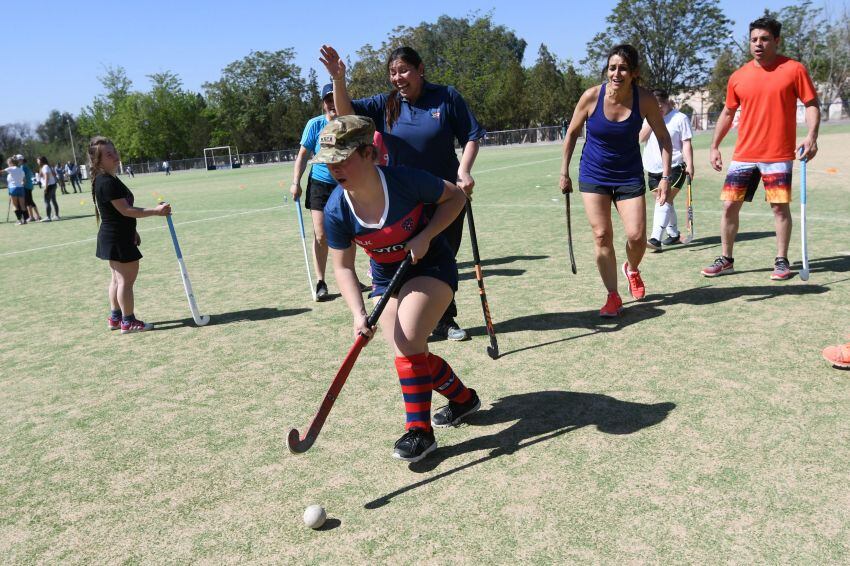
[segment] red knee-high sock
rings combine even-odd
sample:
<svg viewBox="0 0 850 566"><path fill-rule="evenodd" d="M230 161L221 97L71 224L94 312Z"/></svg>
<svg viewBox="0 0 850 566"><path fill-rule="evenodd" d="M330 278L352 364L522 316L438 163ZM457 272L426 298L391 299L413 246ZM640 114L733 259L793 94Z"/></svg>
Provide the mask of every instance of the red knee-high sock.
<svg viewBox="0 0 850 566"><path fill-rule="evenodd" d="M428 360L433 380L433 389L451 401L457 403L464 403L470 399L471 395L469 390L456 375L447 362L440 357L430 353Z"/></svg>
<svg viewBox="0 0 850 566"><path fill-rule="evenodd" d="M427 353L422 353L409 356L399 356L395 358L395 364L401 386L405 406L406 418L405 430L416 427L427 431L431 430L430 413L432 393L432 376Z"/></svg>

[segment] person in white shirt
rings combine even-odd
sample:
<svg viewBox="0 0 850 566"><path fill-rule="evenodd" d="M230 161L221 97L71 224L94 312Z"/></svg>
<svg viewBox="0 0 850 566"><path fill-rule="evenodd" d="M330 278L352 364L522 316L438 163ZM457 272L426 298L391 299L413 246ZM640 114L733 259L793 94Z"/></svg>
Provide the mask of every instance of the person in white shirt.
<svg viewBox="0 0 850 566"><path fill-rule="evenodd" d="M44 189L44 199L46 210L46 216L43 221L47 222L54 220L60 220L58 202L56 198L57 180L49 163L45 156L38 156L37 162L42 181L42 185Z"/></svg>
<svg viewBox="0 0 850 566"><path fill-rule="evenodd" d="M15 209L15 213L17 220L16 225L23 225L27 224L29 217L26 204L25 187L25 174L16 157L11 157L7 159L8 168L0 169L0 174L6 173L7 177L8 194L12 204Z"/></svg>
<svg viewBox="0 0 850 566"><path fill-rule="evenodd" d="M674 202L675 197L686 181L686 175L693 179L694 171L693 150L691 140L693 136L688 116L676 110L666 91L654 89L653 94L657 101L672 141L672 164L670 182L666 201L664 205L655 204L653 228L647 245L656 251L661 251L663 245L671 245L681 243ZM648 175L648 184L651 191L656 189L662 177L662 164L660 148L656 136L645 121L640 134L640 141L646 143L643 155L643 165ZM662 239L666 229L667 237Z"/></svg>

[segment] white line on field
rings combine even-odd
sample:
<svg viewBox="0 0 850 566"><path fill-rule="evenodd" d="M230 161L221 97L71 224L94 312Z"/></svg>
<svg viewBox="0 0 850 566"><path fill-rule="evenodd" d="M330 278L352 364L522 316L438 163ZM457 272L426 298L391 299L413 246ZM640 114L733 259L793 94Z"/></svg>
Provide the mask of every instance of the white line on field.
<svg viewBox="0 0 850 566"><path fill-rule="evenodd" d="M488 169L485 170L473 171L474 176L475 175L492 172L499 171L512 168L522 167L544 163L554 161L558 161L562 159L562 157L554 157L556 158L551 158L540 160L510 165Z"/></svg>
<svg viewBox="0 0 850 566"><path fill-rule="evenodd" d="M259 212L274 210L285 207L283 205L271 207L251 210L230 214L182 222L175 222L175 226L179 226L221 219ZM67 246L89 242L96 241L96 238L90 238L57 244L28 249L2 253L0 257L15 255ZM158 226L156 227L151 227L138 230L138 232L146 232L166 229L166 226Z"/></svg>

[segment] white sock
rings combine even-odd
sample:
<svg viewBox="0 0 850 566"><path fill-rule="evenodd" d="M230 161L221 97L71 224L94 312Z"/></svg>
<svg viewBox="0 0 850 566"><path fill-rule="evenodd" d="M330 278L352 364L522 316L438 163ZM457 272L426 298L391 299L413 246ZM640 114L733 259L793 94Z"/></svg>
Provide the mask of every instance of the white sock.
<svg viewBox="0 0 850 566"><path fill-rule="evenodd" d="M667 223L669 203L662 205L656 203L655 206L653 220L653 229L650 237L657 240L660 240L662 236Z"/></svg>
<svg viewBox="0 0 850 566"><path fill-rule="evenodd" d="M677 222L677 216L675 208L674 203L671 202L664 205L668 207L667 211L666 228L668 235L675 238L680 234Z"/></svg>

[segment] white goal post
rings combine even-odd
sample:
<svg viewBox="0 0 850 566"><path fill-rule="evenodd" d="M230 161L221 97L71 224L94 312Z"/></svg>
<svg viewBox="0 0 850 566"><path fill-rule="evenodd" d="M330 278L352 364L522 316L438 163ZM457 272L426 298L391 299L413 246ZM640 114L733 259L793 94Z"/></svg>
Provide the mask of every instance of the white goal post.
<svg viewBox="0 0 850 566"><path fill-rule="evenodd" d="M218 147L214 147L204 148L204 157L206 170L229 169L233 168L234 164L232 155L231 146L220 146Z"/></svg>

